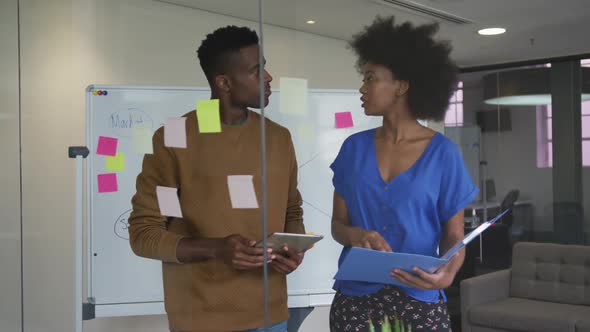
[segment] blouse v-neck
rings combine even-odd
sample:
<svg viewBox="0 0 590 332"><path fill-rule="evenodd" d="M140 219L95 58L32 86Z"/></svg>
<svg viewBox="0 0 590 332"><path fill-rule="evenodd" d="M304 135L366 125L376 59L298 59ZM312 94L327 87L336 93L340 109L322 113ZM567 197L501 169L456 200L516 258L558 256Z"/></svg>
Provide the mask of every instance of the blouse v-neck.
<svg viewBox="0 0 590 332"><path fill-rule="evenodd" d="M435 141L440 134L441 133L436 132L430 139L428 144L414 163L408 168L400 172L393 177L390 181L386 181L383 177L379 165L377 155L377 149L375 139L376 132L377 128L375 128L372 133L371 138L371 143L372 147L371 149L372 153L371 160L376 171L379 179L381 183L389 185L393 184L397 179L406 174L412 171L430 151L434 145Z"/></svg>

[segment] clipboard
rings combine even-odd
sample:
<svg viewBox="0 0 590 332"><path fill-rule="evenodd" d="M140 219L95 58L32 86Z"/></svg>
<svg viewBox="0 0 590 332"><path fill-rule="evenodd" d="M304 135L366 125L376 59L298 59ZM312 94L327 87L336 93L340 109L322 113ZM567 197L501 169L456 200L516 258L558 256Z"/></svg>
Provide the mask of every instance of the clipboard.
<svg viewBox="0 0 590 332"><path fill-rule="evenodd" d="M309 249L317 242L323 239L323 235L307 234L283 233L275 232L267 237L267 246L281 253L282 248L285 244L289 247L301 252L305 251ZM263 246L263 241L258 241L255 246L259 248Z"/></svg>
<svg viewBox="0 0 590 332"><path fill-rule="evenodd" d="M392 270L397 268L413 274L415 274L412 270L415 266L429 273L434 273L460 251L466 245L506 214L509 210L509 208L492 219L483 223L452 247L440 258L425 255L379 251L356 247L352 247L340 266L334 278L337 280L359 281L404 286L408 286L389 276Z"/></svg>

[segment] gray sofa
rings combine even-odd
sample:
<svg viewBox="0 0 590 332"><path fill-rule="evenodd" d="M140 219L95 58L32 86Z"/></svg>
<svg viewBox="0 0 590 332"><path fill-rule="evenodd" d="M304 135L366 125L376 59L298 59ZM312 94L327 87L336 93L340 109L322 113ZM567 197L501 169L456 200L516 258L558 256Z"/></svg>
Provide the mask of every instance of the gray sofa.
<svg viewBox="0 0 590 332"><path fill-rule="evenodd" d="M565 332L590 332L590 247L585 246L542 243L519 242L514 246L512 268L491 273L464 280L460 283L462 323L462 332L522 331Z"/></svg>

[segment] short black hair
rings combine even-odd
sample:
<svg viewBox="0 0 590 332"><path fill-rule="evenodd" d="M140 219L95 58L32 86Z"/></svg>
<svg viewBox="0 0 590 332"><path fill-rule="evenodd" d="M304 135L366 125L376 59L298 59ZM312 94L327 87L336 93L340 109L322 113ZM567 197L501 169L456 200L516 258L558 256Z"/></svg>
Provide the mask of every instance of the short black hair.
<svg viewBox="0 0 590 332"><path fill-rule="evenodd" d="M213 86L213 80L216 75L224 72L231 56L236 53L242 48L258 44L259 39L256 32L246 27L239 27L231 25L230 26L222 27L207 35L201 44L197 51L198 56L201 67L211 86Z"/></svg>
<svg viewBox="0 0 590 332"><path fill-rule="evenodd" d="M458 78L458 71L457 67L450 57L451 47L447 41L434 41L433 36L438 30L438 24L431 24L416 26L408 22L396 26L393 16L383 18L378 16L371 25L365 27L362 31L355 35L349 43L350 48L358 55L357 68L359 72L364 64L371 63L387 67L393 74L395 79L409 81L408 101L410 112L419 119L426 119L439 121L443 120L449 104L449 100L457 86Z"/></svg>

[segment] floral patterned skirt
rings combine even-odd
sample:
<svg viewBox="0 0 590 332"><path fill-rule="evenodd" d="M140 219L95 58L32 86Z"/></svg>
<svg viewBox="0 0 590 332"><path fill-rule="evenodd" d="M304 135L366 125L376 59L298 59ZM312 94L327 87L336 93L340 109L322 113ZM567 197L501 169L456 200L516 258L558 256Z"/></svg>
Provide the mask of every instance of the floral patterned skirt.
<svg viewBox="0 0 590 332"><path fill-rule="evenodd" d="M333 301L330 312L330 332L347 332L352 331L357 332L403 332L436 331L451 332L450 320L446 305L442 299L435 303L423 302L408 296L395 287L387 285L376 293L363 296L350 296L337 292Z"/></svg>

